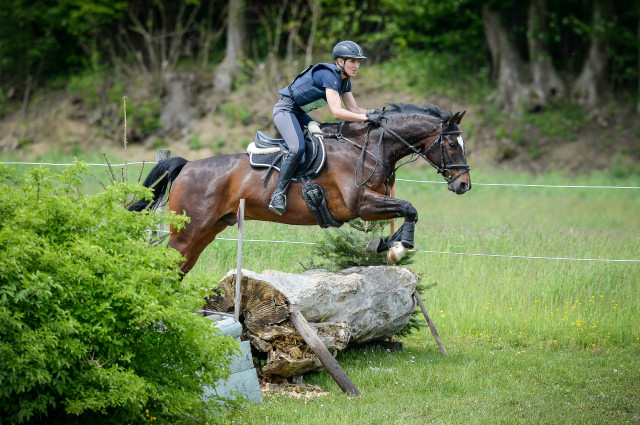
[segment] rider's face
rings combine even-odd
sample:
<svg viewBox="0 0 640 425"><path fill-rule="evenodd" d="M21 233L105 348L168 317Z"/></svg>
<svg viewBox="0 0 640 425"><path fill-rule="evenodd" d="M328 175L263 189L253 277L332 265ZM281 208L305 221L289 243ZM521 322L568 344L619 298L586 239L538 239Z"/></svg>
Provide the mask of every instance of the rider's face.
<svg viewBox="0 0 640 425"><path fill-rule="evenodd" d="M348 77L354 77L356 74L360 66L360 59L356 58L349 58L345 59L339 58L339 62L344 68L345 72Z"/></svg>

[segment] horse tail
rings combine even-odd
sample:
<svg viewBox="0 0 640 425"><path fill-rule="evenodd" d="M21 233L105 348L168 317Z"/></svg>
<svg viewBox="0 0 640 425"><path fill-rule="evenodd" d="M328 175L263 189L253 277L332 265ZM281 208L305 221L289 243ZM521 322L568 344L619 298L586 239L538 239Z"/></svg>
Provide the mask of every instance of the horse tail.
<svg viewBox="0 0 640 425"><path fill-rule="evenodd" d="M184 166L189 161L180 157L173 157L159 161L153 169L149 173L143 183L143 186L153 188L153 199L149 200L143 199L136 202L126 208L130 211L141 211L148 207L152 209L157 207L164 197L170 187L172 182L176 179Z"/></svg>

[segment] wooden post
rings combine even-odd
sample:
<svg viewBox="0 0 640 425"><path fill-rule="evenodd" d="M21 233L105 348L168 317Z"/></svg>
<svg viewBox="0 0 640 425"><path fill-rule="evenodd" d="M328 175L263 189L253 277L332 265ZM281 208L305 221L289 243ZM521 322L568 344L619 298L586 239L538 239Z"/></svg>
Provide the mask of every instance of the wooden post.
<svg viewBox="0 0 640 425"><path fill-rule="evenodd" d="M236 275L236 282L234 304L235 302L234 311L235 319L239 321L240 316L241 296L242 268L242 256L243 234L243 227L245 203L245 199L241 199L240 202L237 214L237 220L239 233L238 240L237 268Z"/></svg>
<svg viewBox="0 0 640 425"><path fill-rule="evenodd" d="M417 302L421 309L423 314L434 337L441 351L444 355L448 355L448 354L443 344L438 332L427 311L418 292L419 291L414 291L414 296Z"/></svg>
<svg viewBox="0 0 640 425"><path fill-rule="evenodd" d="M336 360L324 345L313 328L308 323L302 314L298 311L293 311L290 316L290 321L303 338L307 344L339 386L345 393L360 396L360 392L355 386Z"/></svg>
<svg viewBox="0 0 640 425"><path fill-rule="evenodd" d="M171 149L158 149L156 152L156 163L164 159L168 159L171 154ZM164 224L160 223L156 232L156 237L158 240L162 240L166 229ZM165 214L165 212L168 207L167 203L163 203L158 210L158 212L161 216Z"/></svg>

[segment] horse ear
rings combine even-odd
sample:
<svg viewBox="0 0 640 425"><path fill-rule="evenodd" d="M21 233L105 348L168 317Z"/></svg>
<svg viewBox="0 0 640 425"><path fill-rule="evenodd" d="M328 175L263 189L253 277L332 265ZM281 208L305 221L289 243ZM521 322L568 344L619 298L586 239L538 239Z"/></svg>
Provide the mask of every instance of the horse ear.
<svg viewBox="0 0 640 425"><path fill-rule="evenodd" d="M466 112L467 111L464 111L458 116L457 121L456 123L459 124L460 124L460 123Z"/></svg>
<svg viewBox="0 0 640 425"><path fill-rule="evenodd" d="M459 112L457 112L448 120L447 125L449 126L453 125L458 119Z"/></svg>

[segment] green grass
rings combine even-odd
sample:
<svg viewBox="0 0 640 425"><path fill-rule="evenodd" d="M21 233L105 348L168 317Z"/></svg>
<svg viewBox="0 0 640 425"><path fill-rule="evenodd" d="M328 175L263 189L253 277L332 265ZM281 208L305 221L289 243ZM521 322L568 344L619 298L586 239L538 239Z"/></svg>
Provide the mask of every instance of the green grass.
<svg viewBox="0 0 640 425"><path fill-rule="evenodd" d="M612 173L595 173L579 177L559 174L530 175L474 167L471 176L476 186L462 197L447 191L444 184L397 182L396 197L411 201L421 214L416 229L416 254L410 268L421 276L421 284L434 285L422 296L450 354L442 357L427 329L403 339L405 350L394 353L367 348L339 353L338 360L362 394L360 398L346 397L325 371L305 376L305 382L321 386L329 395L308 400L272 395L259 405L248 405L234 423L261 424L320 424L337 423L378 424L472 423L537 424L631 423L640 421L640 306L640 263L496 257L421 252L430 251L459 253L594 259L640 259L640 190L484 186L476 183L508 183L558 185L640 186L640 175L616 179ZM289 226L250 221L245 223L244 268L260 272L269 268L297 273L314 253L313 245L264 242L250 240L297 241L311 244L320 241L324 230L314 227ZM237 238L237 226L225 230L206 250L187 278L206 278L212 285L236 266L237 242L221 238ZM401 169L398 178L417 180L439 180L431 168L413 164Z"/></svg>
<svg viewBox="0 0 640 425"><path fill-rule="evenodd" d="M422 284L437 284L422 296L450 354L444 358L426 329L403 340L405 350L398 354L368 349L342 352L337 359L363 395L359 398L345 397L326 372L308 375L305 382L322 386L330 395L310 400L271 396L258 406L250 406L237 423L320 424L340 422L364 424L481 423L622 423L640 420L640 332L639 328L640 263L494 257L417 252L410 268L420 275ZM397 182L396 196L411 201L421 214L416 230L416 250L426 251L586 259L640 259L639 190L476 186L469 193L458 197L439 184ZM313 256L313 246L244 242L244 267L259 272L268 268L301 273L300 261ZM640 186L639 178L615 179L607 172L574 178L555 173L537 176L487 170L472 172L473 182L560 185ZM212 282L236 266L236 242L219 240L211 245L191 273L209 276ZM324 230L247 221L244 238L317 242ZM401 169L399 179L438 180L431 168L417 167ZM221 237L237 238L236 227L225 230Z"/></svg>
<svg viewBox="0 0 640 425"><path fill-rule="evenodd" d="M636 350L626 348L610 349L597 353L579 350L558 350L542 349L520 350L509 347L498 347L458 337L445 340L450 353L448 357L442 356L431 339L424 334L406 339L404 352L394 353L371 349L350 351L338 356L339 362L363 394L358 398L344 395L326 372L309 375L305 382L321 386L329 395L305 401L279 395L270 396L262 404L249 407L238 423L255 424L324 424L343 423L366 424L547 424L623 423L637 420L639 406L637 384L638 359Z"/></svg>

